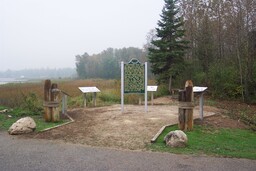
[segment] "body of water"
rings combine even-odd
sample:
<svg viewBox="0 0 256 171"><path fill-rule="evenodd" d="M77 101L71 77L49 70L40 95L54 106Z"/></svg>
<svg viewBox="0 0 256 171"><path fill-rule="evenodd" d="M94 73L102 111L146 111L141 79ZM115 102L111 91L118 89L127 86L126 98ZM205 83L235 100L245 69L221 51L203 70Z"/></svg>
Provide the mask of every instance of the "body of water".
<svg viewBox="0 0 256 171"><path fill-rule="evenodd" d="M0 78L0 85L11 83L22 83L28 81L26 79L22 79L10 78Z"/></svg>

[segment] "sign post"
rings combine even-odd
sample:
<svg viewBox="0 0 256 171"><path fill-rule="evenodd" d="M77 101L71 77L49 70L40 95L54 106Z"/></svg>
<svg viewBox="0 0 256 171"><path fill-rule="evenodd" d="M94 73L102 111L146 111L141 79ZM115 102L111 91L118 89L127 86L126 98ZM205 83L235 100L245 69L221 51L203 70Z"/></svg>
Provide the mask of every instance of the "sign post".
<svg viewBox="0 0 256 171"><path fill-rule="evenodd" d="M129 63L125 64L123 63L125 62L121 62L121 109L123 114L124 108L124 94L134 93L137 94L143 94L144 92L145 98L144 96L145 106L145 112L147 112L147 65L146 61L145 64L141 64L138 60L133 58L134 59L131 59Z"/></svg>
<svg viewBox="0 0 256 171"><path fill-rule="evenodd" d="M121 111L123 114L124 110L124 63L122 60L121 65Z"/></svg>
<svg viewBox="0 0 256 171"><path fill-rule="evenodd" d="M193 89L194 94L195 93L199 93L200 95L199 101L199 105L200 119L203 120L203 110L204 100L203 95L205 91L208 87L202 87L194 86Z"/></svg>
<svg viewBox="0 0 256 171"><path fill-rule="evenodd" d="M86 99L86 93L93 93L93 103L95 108L96 104L96 93L101 91L96 87L79 87L80 91L82 91L82 92L84 96L84 107L86 107L87 103L86 105L86 101L87 97Z"/></svg>
<svg viewBox="0 0 256 171"><path fill-rule="evenodd" d="M144 70L145 76L145 88L144 93L145 97L144 102L145 100L145 112L147 112L148 111L147 106L147 81L148 83L147 76L147 62L145 62L145 66Z"/></svg>
<svg viewBox="0 0 256 171"><path fill-rule="evenodd" d="M157 91L158 86L147 86L147 91L151 92L151 105L153 105L153 101L154 97L153 98L153 93Z"/></svg>

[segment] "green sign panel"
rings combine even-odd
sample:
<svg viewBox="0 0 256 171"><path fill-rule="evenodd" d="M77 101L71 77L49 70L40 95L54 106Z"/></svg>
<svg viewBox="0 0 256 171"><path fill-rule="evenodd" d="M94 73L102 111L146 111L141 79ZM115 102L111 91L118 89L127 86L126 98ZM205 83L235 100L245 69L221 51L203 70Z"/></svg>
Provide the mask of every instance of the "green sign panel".
<svg viewBox="0 0 256 171"><path fill-rule="evenodd" d="M128 64L124 64L124 93L145 93L145 65L140 64L138 61L136 62L131 62Z"/></svg>

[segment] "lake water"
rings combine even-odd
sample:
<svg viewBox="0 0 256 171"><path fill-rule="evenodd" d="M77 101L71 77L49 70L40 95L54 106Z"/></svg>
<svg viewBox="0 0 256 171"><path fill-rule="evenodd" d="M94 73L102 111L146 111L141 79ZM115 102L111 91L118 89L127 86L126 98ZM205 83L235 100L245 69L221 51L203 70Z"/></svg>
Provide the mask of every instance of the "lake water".
<svg viewBox="0 0 256 171"><path fill-rule="evenodd" d="M28 81L26 79L22 79L10 78L0 78L0 85L6 84L9 83L22 83Z"/></svg>

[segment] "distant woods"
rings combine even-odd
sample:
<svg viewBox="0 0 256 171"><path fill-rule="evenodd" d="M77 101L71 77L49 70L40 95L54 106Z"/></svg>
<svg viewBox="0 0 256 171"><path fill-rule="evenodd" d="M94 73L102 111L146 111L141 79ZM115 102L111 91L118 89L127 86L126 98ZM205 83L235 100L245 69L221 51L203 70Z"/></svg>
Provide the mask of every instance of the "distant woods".
<svg viewBox="0 0 256 171"><path fill-rule="evenodd" d="M175 3L178 4L179 10L178 16L182 17L184 33L184 40L187 40L189 48L184 51L186 52L178 66L185 66L181 73L172 80L173 87L181 88L184 84L185 80L192 79L195 85L208 86L210 91L207 93L219 98L232 98L241 99L247 102L256 103L256 10L256 0L179 0L175 0ZM145 38L146 43L143 50L138 48L108 49L99 54L90 56L86 53L76 56L76 70L80 78L120 78L120 61L128 62L132 58L136 58L143 62L148 60L148 55L149 49L156 47L158 51L164 48L151 43L153 41L158 42L162 34L159 36L154 28L148 34ZM169 68L167 68L168 72L174 69L172 63L168 63ZM156 54L155 57L161 61L161 56ZM166 0L165 3L173 3L173 1ZM174 54L172 52L167 53ZM172 62L171 60L166 62Z"/></svg>
<svg viewBox="0 0 256 171"><path fill-rule="evenodd" d="M131 48L127 48L117 49L109 48L105 50L99 54L95 54L90 56L89 54L85 53L82 55L77 55L76 58L76 70L79 78L84 79L96 78L113 79L120 79L121 75L121 71L120 66L121 61L128 62L133 58L137 58L140 62L145 62L146 60L146 52L141 49L130 47Z"/></svg>
<svg viewBox="0 0 256 171"><path fill-rule="evenodd" d="M256 10L256 0L197 0L195 1L187 0L180 1L181 14L184 18L186 34L186 39L190 41L190 48L187 52L185 59L189 65L188 70L184 72L184 78L190 77L196 85L200 84L209 86L213 95L219 97L242 98L248 102L256 101Z"/></svg>

